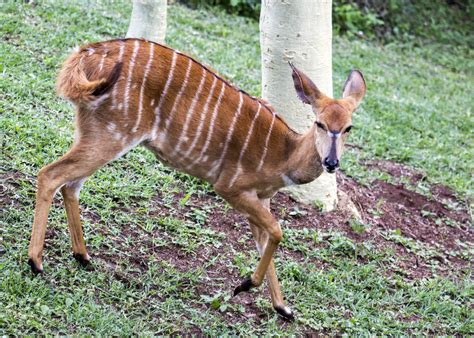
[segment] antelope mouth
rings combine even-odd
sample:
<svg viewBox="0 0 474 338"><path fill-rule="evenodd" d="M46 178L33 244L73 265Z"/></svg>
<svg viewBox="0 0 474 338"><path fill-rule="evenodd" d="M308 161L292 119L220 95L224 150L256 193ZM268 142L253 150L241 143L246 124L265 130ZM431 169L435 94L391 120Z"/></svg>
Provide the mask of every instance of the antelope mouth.
<svg viewBox="0 0 474 338"><path fill-rule="evenodd" d="M322 168L323 166L324 171L326 171L328 173L333 174L340 169L339 166L335 167L331 167L323 165Z"/></svg>

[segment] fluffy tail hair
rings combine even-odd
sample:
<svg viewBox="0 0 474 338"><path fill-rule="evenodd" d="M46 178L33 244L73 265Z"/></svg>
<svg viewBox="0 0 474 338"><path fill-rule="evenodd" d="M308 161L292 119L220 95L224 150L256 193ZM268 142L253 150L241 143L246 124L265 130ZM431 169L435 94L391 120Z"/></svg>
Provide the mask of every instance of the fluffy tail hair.
<svg viewBox="0 0 474 338"><path fill-rule="evenodd" d="M82 61L82 56L80 52L76 52L71 55L64 63L57 80L57 92L58 94L75 103L87 103L108 92L113 86L119 78L122 67L122 63L116 63L107 78L102 78L95 80L89 80L84 69L84 65Z"/></svg>

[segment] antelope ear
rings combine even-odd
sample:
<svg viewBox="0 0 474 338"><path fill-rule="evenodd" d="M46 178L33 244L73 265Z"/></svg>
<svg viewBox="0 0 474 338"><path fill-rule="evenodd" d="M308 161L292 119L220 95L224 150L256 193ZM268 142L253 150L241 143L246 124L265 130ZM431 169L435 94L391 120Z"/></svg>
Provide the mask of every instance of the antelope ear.
<svg viewBox="0 0 474 338"><path fill-rule="evenodd" d="M292 75L294 83L294 86L298 96L303 103L310 104L315 104L316 106L316 101L322 97L323 95L309 77L302 72L297 69L290 61L289 64L292 69Z"/></svg>
<svg viewBox="0 0 474 338"><path fill-rule="evenodd" d="M363 75L360 71L356 70L352 70L347 79L344 85L342 97L349 101L353 101L350 103L354 104L354 110L359 105L365 95L366 91L366 87L365 80Z"/></svg>

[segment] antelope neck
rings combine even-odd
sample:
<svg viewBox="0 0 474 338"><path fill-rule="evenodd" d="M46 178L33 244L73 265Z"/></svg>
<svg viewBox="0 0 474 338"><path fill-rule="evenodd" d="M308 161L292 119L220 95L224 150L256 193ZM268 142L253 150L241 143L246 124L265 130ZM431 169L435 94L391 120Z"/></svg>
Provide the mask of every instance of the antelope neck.
<svg viewBox="0 0 474 338"><path fill-rule="evenodd" d="M303 184L311 182L322 174L323 170L320 157L316 147L316 128L314 124L305 134L293 134L291 141L293 144L289 157L287 172L285 174L296 184Z"/></svg>

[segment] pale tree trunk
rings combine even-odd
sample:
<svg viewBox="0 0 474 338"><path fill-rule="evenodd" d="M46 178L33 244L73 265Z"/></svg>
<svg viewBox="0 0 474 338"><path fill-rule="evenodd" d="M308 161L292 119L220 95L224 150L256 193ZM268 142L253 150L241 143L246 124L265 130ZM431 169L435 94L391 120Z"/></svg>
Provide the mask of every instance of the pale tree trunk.
<svg viewBox="0 0 474 338"><path fill-rule="evenodd" d="M262 97L269 101L284 118L296 131L303 133L308 130L315 121L315 117L309 105L305 105L298 99L295 91L288 61L293 62L295 66L309 76L323 93L332 97L332 0L262 0L262 6L260 20L260 37L262 57ZM334 174L323 173L321 177L309 184L292 187L289 192L301 202L312 203L317 200L322 203L325 210L332 210L337 204L337 192L336 179Z"/></svg>
<svg viewBox="0 0 474 338"><path fill-rule="evenodd" d="M133 8L129 28L126 37L141 38L160 43L164 43L166 32L167 0L133 0Z"/></svg>

